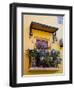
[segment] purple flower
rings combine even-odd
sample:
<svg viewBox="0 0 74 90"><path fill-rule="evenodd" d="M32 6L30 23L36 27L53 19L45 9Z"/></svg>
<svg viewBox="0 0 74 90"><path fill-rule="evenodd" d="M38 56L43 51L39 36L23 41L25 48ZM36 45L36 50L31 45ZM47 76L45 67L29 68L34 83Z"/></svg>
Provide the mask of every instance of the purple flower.
<svg viewBox="0 0 74 90"><path fill-rule="evenodd" d="M56 50L54 49L51 50L51 55L56 55Z"/></svg>

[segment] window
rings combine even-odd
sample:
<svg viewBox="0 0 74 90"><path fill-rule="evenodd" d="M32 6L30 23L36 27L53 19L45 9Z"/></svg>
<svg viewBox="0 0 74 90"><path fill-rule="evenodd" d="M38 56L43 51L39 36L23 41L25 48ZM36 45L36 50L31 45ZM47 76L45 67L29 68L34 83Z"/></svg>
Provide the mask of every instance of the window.
<svg viewBox="0 0 74 90"><path fill-rule="evenodd" d="M36 48L41 49L39 48L43 49L47 49L48 47L48 41L37 39L36 42Z"/></svg>

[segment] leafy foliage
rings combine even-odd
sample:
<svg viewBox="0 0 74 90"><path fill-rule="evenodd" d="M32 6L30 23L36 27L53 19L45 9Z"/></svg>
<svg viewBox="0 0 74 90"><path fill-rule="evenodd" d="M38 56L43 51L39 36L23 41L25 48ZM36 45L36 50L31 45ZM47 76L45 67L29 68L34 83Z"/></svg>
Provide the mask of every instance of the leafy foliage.
<svg viewBox="0 0 74 90"><path fill-rule="evenodd" d="M36 62L36 66L39 67L59 67L57 66L61 63L62 59L61 57L60 59L60 52L55 50L56 49L52 49L49 53L48 50L41 50L35 49L30 51L30 56L35 58Z"/></svg>

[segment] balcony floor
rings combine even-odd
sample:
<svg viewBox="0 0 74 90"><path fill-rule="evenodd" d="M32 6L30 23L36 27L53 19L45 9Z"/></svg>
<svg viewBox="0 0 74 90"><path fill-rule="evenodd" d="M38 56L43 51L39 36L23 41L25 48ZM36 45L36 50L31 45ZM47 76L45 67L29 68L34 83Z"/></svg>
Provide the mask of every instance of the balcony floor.
<svg viewBox="0 0 74 90"><path fill-rule="evenodd" d="M47 70L45 71L51 71L60 70L60 68L56 68L52 67L48 68L38 67L33 67L29 68L29 71L37 71L35 70L41 71L39 70L43 71Z"/></svg>

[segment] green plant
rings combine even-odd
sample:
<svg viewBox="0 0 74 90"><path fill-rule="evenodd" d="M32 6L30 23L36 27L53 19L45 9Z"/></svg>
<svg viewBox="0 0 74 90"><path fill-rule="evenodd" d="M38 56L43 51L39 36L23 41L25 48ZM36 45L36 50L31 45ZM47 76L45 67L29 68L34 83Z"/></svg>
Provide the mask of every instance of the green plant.
<svg viewBox="0 0 74 90"><path fill-rule="evenodd" d="M30 56L32 57L36 57L37 55L37 50L35 49L31 50L30 51Z"/></svg>

